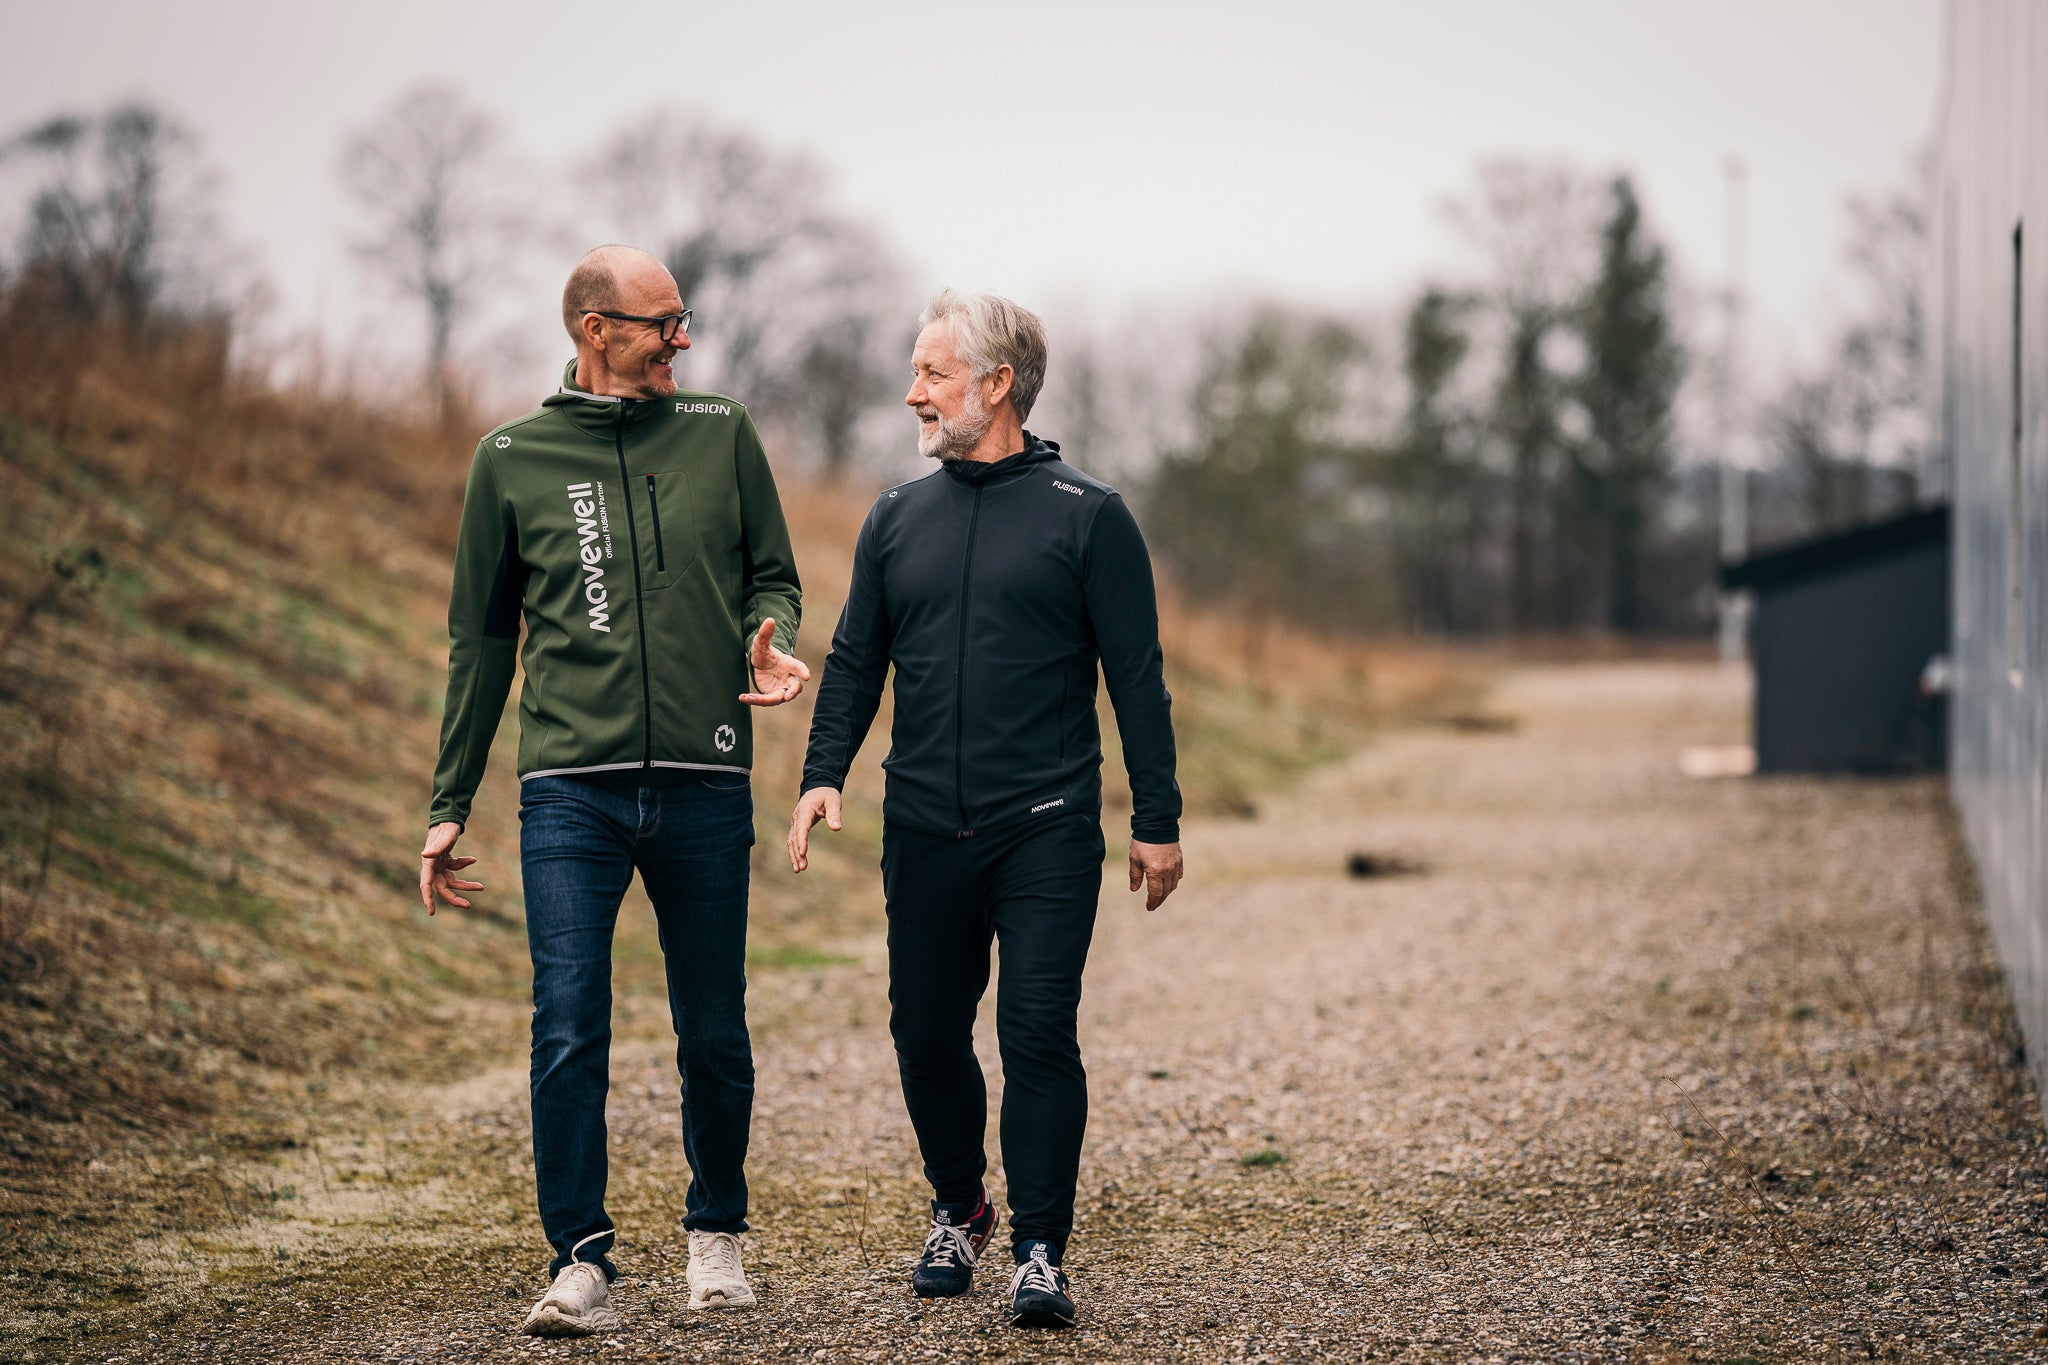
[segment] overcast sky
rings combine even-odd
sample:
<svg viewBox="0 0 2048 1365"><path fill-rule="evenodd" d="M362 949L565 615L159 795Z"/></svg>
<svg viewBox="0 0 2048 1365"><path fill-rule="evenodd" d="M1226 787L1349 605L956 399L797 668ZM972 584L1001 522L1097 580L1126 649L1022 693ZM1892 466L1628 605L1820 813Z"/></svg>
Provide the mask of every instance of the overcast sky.
<svg viewBox="0 0 2048 1365"><path fill-rule="evenodd" d="M1230 317L1255 296L1387 305L1460 258L1438 205L1470 184L1474 161L1495 154L1566 155L1590 169L1633 171L1656 225L1696 282L1715 283L1725 263L1724 159L1739 154L1750 168L1750 281L1760 344L1815 345L1844 296L1839 261L1845 195L1898 182L1932 130L1940 22L1936 0L1473 0L1132 4L1103 0L913 7L856 1L604 7L524 0L475 5L389 0L310 6L228 0L50 5L3 0L11 39L0 64L0 129L141 95L184 117L223 174L228 229L255 247L289 320L338 322L361 294L333 169L340 139L414 81L443 78L504 117L521 147L544 163L566 164L660 99L688 101L818 157L835 171L841 204L878 222L909 264L916 286L986 287L1112 314L1130 301L1196 305ZM540 296L534 327L556 326Z"/></svg>

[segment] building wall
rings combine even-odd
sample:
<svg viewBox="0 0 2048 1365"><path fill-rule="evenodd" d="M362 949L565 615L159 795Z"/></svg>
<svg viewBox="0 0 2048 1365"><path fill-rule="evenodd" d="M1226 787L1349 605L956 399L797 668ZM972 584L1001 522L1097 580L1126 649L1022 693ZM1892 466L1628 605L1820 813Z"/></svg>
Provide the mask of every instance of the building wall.
<svg viewBox="0 0 2048 1365"><path fill-rule="evenodd" d="M1754 741L1761 772L1892 772L1937 767L1940 712L1917 696L1917 685L1927 661L1948 647L1948 549L1936 541L1792 581L1758 587L1754 639L1757 686Z"/></svg>
<svg viewBox="0 0 2048 1365"><path fill-rule="evenodd" d="M1950 721L1953 788L2035 1069L2048 1095L2048 830L2044 832L2044 791L2048 791L2048 614L2048 319L2048 6L2027 0L1951 0L1947 14L1945 95L1938 119L1927 312L1932 406L1953 495L1955 675Z"/></svg>

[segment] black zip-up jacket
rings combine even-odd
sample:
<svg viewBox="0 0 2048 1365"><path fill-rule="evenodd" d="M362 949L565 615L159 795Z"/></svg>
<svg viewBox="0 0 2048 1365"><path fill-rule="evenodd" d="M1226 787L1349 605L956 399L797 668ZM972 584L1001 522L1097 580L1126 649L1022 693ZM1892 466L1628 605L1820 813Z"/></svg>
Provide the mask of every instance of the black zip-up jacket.
<svg viewBox="0 0 2048 1365"><path fill-rule="evenodd" d="M1132 838L1151 843L1176 843L1181 805L1150 560L1136 522L1117 491L1061 462L1056 445L1025 433L1025 450L995 463L956 462L878 497L859 534L848 595L819 684L802 786L839 788L873 720L890 664L895 666L894 720L884 810L886 821L916 831L954 837L1063 812L1100 813L1102 752L1095 700L1098 662L1115 711L1133 794Z"/></svg>

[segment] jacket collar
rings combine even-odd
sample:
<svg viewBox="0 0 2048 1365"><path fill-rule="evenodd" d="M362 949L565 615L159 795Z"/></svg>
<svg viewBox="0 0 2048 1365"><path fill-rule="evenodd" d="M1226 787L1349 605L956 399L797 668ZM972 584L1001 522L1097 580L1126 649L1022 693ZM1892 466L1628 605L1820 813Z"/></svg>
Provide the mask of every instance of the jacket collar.
<svg viewBox="0 0 2048 1365"><path fill-rule="evenodd" d="M1060 460L1058 443L1040 439L1027 430L1024 434L1024 449L997 461L987 462L960 460L941 460L941 467L952 478L970 486L1005 482L1028 473L1036 465Z"/></svg>
<svg viewBox="0 0 2048 1365"><path fill-rule="evenodd" d="M619 424L632 424L656 410L660 400L628 398L594 394L576 381L576 362L572 359L565 367L560 387L543 400L542 408L558 410L581 426L594 430L609 431Z"/></svg>

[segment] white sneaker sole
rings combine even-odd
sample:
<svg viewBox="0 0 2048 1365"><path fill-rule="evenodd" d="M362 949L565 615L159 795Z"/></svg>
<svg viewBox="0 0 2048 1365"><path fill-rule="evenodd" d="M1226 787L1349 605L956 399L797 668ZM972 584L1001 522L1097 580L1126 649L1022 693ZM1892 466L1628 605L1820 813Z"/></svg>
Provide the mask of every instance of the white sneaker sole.
<svg viewBox="0 0 2048 1365"><path fill-rule="evenodd" d="M686 1308L692 1311L734 1310L752 1308L757 1305L757 1298L749 1287L736 1294L726 1289L713 1289L700 1294L693 1290Z"/></svg>
<svg viewBox="0 0 2048 1365"><path fill-rule="evenodd" d="M616 1329L623 1324L616 1311L608 1307L600 1307L580 1316L569 1315L552 1306L545 1306L531 1314L521 1328L522 1334L539 1337L556 1338L583 1336Z"/></svg>

